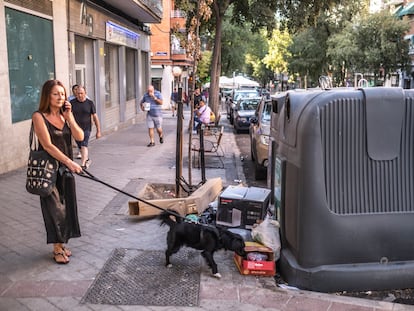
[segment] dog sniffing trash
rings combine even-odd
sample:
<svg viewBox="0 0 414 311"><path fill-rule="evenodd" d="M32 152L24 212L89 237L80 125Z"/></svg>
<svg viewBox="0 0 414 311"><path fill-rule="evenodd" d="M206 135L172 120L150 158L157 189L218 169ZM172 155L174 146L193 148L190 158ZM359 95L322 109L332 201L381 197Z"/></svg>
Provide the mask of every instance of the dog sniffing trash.
<svg viewBox="0 0 414 311"><path fill-rule="evenodd" d="M203 224L185 221L181 218L173 216L170 211L163 211L158 217L161 221L161 225L167 224L170 228L167 235L167 250L165 251L166 261L166 266L171 268L170 256L179 251L182 246L187 246L202 251L201 254L205 259L208 265L212 270L213 277L221 278L221 276L218 272L217 264L214 260L214 253L217 251L222 249L234 251L241 256L246 256L244 239L239 234L233 233L224 228L207 224ZM175 217L175 221L171 218L171 217Z"/></svg>

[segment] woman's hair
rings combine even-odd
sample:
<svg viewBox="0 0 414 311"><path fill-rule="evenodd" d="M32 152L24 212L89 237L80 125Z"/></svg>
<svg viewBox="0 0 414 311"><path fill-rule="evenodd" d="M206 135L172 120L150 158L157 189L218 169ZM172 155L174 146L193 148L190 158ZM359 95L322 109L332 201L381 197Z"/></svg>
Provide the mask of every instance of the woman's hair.
<svg viewBox="0 0 414 311"><path fill-rule="evenodd" d="M67 94L66 89L63 84L63 83L58 80L47 80L43 85L38 110L41 112L45 113L49 113L50 111L50 95L52 91L53 87L57 85L62 87L64 90L65 94L65 98L67 98Z"/></svg>

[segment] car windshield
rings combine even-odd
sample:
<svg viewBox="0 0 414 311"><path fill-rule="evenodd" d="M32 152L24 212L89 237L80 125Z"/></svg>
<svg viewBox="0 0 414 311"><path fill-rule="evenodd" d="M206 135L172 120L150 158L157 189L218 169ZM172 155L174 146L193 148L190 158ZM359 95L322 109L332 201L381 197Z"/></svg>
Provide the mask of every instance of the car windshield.
<svg viewBox="0 0 414 311"><path fill-rule="evenodd" d="M265 104L262 114L262 121L270 121L271 119L271 104L269 103L265 103Z"/></svg>
<svg viewBox="0 0 414 311"><path fill-rule="evenodd" d="M256 91L251 91L249 92L236 92L234 98L236 101L242 98L248 97L247 98L251 97L255 97L259 95L258 94Z"/></svg>
<svg viewBox="0 0 414 311"><path fill-rule="evenodd" d="M243 100L245 101L241 101L239 106L239 110L243 110L245 111L252 110L256 110L257 106L258 106L259 100Z"/></svg>

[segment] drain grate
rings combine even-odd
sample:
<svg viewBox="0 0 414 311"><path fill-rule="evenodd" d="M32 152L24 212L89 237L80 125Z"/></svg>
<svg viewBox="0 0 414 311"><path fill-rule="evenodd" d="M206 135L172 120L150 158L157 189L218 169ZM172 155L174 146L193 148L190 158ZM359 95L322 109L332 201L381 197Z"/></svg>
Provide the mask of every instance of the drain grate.
<svg viewBox="0 0 414 311"><path fill-rule="evenodd" d="M200 283L200 258L199 253L190 249L184 248L172 256L173 268L165 268L165 258L164 251L154 251L130 249L115 249L107 261L82 300L83 303L118 305L142 305L165 306L197 306Z"/></svg>

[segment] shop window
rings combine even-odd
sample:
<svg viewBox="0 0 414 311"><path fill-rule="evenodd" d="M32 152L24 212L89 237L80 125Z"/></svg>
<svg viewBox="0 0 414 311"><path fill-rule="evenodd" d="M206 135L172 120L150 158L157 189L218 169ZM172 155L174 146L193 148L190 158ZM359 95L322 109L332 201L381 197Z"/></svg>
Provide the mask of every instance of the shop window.
<svg viewBox="0 0 414 311"><path fill-rule="evenodd" d="M116 106L119 102L119 66L118 49L115 45L105 44L105 107L110 108Z"/></svg>
<svg viewBox="0 0 414 311"><path fill-rule="evenodd" d="M93 44L93 40L83 37L79 36L75 36L75 79L74 83L82 85L86 87L88 97L94 100L95 98L94 81L95 83L94 72L94 65Z"/></svg>
<svg viewBox="0 0 414 311"><path fill-rule="evenodd" d="M126 79L126 98L127 100L131 100L136 98L136 74L135 76L136 70L135 71L136 65L136 50L130 49L131 48L126 48L126 61L125 65Z"/></svg>
<svg viewBox="0 0 414 311"><path fill-rule="evenodd" d="M38 107L41 88L44 82L49 79L54 79L55 75L53 29L51 20L39 17L6 7L5 12L8 58L12 120L13 124L25 120L30 119L32 114Z"/></svg>

